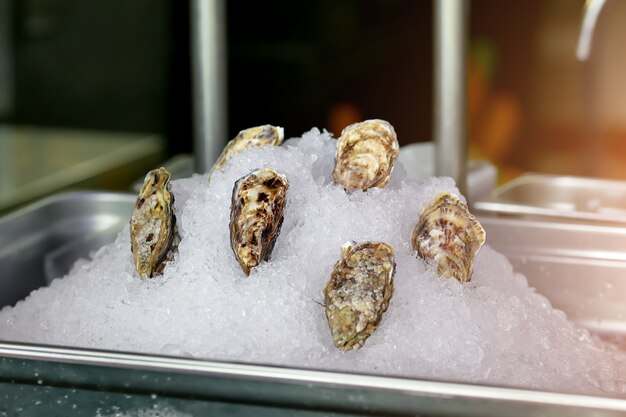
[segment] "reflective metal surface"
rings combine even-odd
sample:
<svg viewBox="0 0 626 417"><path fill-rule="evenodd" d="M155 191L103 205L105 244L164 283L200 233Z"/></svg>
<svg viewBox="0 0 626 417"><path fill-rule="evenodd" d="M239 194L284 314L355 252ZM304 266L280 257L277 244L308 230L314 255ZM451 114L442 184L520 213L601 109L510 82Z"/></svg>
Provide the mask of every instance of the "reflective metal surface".
<svg viewBox="0 0 626 417"><path fill-rule="evenodd" d="M496 189L488 199L474 203L475 210L485 213L503 215L522 216L547 220L563 220L590 223L618 224L626 225L626 182L588 178L535 174L526 174Z"/></svg>
<svg viewBox="0 0 626 417"><path fill-rule="evenodd" d="M515 270L525 275L530 285L550 300L553 306L565 312L569 319L603 337L619 344L626 350L626 311L623 304L626 299L626 258L626 227L602 225L590 225L508 218L478 217L487 233L487 244L505 255L513 265Z"/></svg>
<svg viewBox="0 0 626 417"><path fill-rule="evenodd" d="M226 23L225 13L226 1L222 0L192 0L190 6L192 71L193 79L194 139L195 171L201 173L208 172L219 156L227 140L227 99L226 88L227 84Z"/></svg>
<svg viewBox="0 0 626 417"><path fill-rule="evenodd" d="M607 0L586 0L583 11L583 16L579 38L576 53L577 58L582 61L587 60L589 56L594 32L598 17L606 1Z"/></svg>
<svg viewBox="0 0 626 417"><path fill-rule="evenodd" d="M13 304L22 299L32 291L47 284L50 280L67 273L77 259L84 258L107 242L113 240L117 234L129 220L136 197L132 194L92 192L77 192L51 196L0 219L0 307Z"/></svg>
<svg viewBox="0 0 626 417"><path fill-rule="evenodd" d="M434 7L433 23L434 27L434 105L433 109L434 115L433 129L436 146L436 175L452 177L462 193L466 194L466 165L467 161L466 114L466 97L467 93L466 70L466 45L468 37L469 0L437 0L433 3Z"/></svg>
<svg viewBox="0 0 626 417"><path fill-rule="evenodd" d="M526 416L531 415L554 416L616 416L626 412L626 400L452 383L271 367L152 356L0 343L0 372L4 378L19 381L39 380L41 385L73 387L91 391L128 392L134 394L151 394L162 398L171 397L263 405L273 407L363 413L370 415Z"/></svg>

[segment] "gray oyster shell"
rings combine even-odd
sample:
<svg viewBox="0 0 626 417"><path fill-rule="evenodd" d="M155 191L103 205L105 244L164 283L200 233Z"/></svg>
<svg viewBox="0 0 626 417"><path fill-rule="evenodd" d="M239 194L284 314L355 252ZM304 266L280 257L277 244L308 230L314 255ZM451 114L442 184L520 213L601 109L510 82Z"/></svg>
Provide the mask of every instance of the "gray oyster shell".
<svg viewBox="0 0 626 417"><path fill-rule="evenodd" d="M387 309L394 290L393 279L395 272L394 248L389 244L377 242L364 242L360 243L348 242L342 246L341 258L334 267L329 281L324 289L325 311L335 346L344 351L360 348L368 337L375 331L384 313Z"/></svg>

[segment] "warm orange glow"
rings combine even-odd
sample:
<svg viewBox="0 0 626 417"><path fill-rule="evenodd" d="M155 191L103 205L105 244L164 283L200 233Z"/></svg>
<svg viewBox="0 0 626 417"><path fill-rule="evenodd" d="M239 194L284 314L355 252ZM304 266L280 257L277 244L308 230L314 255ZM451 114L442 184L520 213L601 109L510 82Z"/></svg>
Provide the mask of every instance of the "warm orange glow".
<svg viewBox="0 0 626 417"><path fill-rule="evenodd" d="M343 129L347 126L353 123L358 122L363 120L363 116L361 110L356 105L345 102L343 103L338 103L332 106L329 112L327 125L329 130L335 137L339 137Z"/></svg>

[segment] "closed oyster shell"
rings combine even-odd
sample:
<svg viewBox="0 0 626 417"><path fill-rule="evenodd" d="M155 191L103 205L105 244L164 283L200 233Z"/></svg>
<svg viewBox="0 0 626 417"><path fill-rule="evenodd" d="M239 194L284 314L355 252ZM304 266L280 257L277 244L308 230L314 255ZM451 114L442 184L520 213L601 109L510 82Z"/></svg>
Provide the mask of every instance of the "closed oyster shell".
<svg viewBox="0 0 626 417"><path fill-rule="evenodd" d="M282 127L277 127L270 125L261 125L263 126L253 127L240 131L238 135L227 144L222 153L212 168L209 174L209 180L213 172L217 170L221 170L226 163L236 154L250 147L279 146L283 142L284 136L284 131Z"/></svg>
<svg viewBox="0 0 626 417"><path fill-rule="evenodd" d="M368 337L375 331L384 313L388 307L393 291L393 279L395 272L394 248L389 244L377 242L364 242L360 243L348 242L342 246L341 258L332 271L331 277L323 291L325 299L325 311L335 346L344 351L360 348Z"/></svg>
<svg viewBox="0 0 626 417"><path fill-rule="evenodd" d="M269 259L282 225L288 187L289 185L286 177L271 168L264 168L253 172L237 181L233 187L230 222L230 235L231 247L239 263L245 274L249 275L251 269L257 266L261 261Z"/></svg>
<svg viewBox="0 0 626 417"><path fill-rule="evenodd" d="M399 153L399 146L393 126L384 120L375 119L349 125L345 128L337 142L337 149L333 177L335 182L342 185L346 190L353 190L357 189L366 190L373 187L383 188L387 184Z"/></svg>
<svg viewBox="0 0 626 417"><path fill-rule="evenodd" d="M148 172L138 197L130 220L130 230L132 250L135 267L140 277L144 278L162 274L165 264L172 260L177 250L180 239L174 207L174 197L171 191L171 186L169 182L171 175L164 167Z"/></svg>
<svg viewBox="0 0 626 417"><path fill-rule="evenodd" d="M438 273L440 277L445 278L453 277L461 282L469 282L471 278L474 258L485 241L486 233L476 218L469 211L467 205L455 195L445 192L438 195L436 199L428 206L422 209L420 219L412 233L412 247L422 259L435 260L438 266Z"/></svg>

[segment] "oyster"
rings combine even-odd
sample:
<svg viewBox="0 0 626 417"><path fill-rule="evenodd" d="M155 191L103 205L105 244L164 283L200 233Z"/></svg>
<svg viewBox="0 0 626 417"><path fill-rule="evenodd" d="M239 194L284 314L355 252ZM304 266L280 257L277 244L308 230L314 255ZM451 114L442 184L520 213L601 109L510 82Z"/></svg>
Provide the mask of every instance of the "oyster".
<svg viewBox="0 0 626 417"><path fill-rule="evenodd" d="M399 153L399 146L393 126L384 120L374 119L346 126L337 142L337 149L333 177L335 182L342 185L347 191L357 189L366 190L373 187L383 188L389 179Z"/></svg>
<svg viewBox="0 0 626 417"><path fill-rule="evenodd" d="M171 175L164 167L148 172L138 197L131 217L130 228L132 251L136 270L142 278L151 277L162 274L165 264L172 259L177 250L180 239L176 222L176 217L173 205L174 199L169 182Z"/></svg>
<svg viewBox="0 0 626 417"><path fill-rule="evenodd" d="M277 127L270 125L263 125L256 127L250 128L240 131L238 135L227 144L222 153L212 168L209 174L209 179L214 171L221 169L233 156L233 155L250 147L277 146L283 142L284 136L284 131L282 127Z"/></svg>
<svg viewBox="0 0 626 417"><path fill-rule="evenodd" d="M257 266L261 261L269 259L274 245L281 229L286 201L286 195L289 185L285 176L270 168L264 168L253 172L237 181L233 187L230 222L230 235L231 247L239 263L245 274L249 275L251 269Z"/></svg>
<svg viewBox="0 0 626 417"><path fill-rule="evenodd" d="M326 316L330 327L335 346L344 351L359 348L364 344L366 339L375 331L388 305L393 292L393 277L395 273L394 247L386 243L370 242L357 243L347 242L342 247L341 258L332 271L331 277L324 290Z"/></svg>
<svg viewBox="0 0 626 417"><path fill-rule="evenodd" d="M486 233L475 217L469 211L467 205L456 196L445 192L440 194L429 206L422 208L419 221L412 233L412 245L420 257L427 260L435 260L438 265L438 273L440 277L445 278L453 277L461 282L467 282L471 280L474 257L485 241Z"/></svg>

